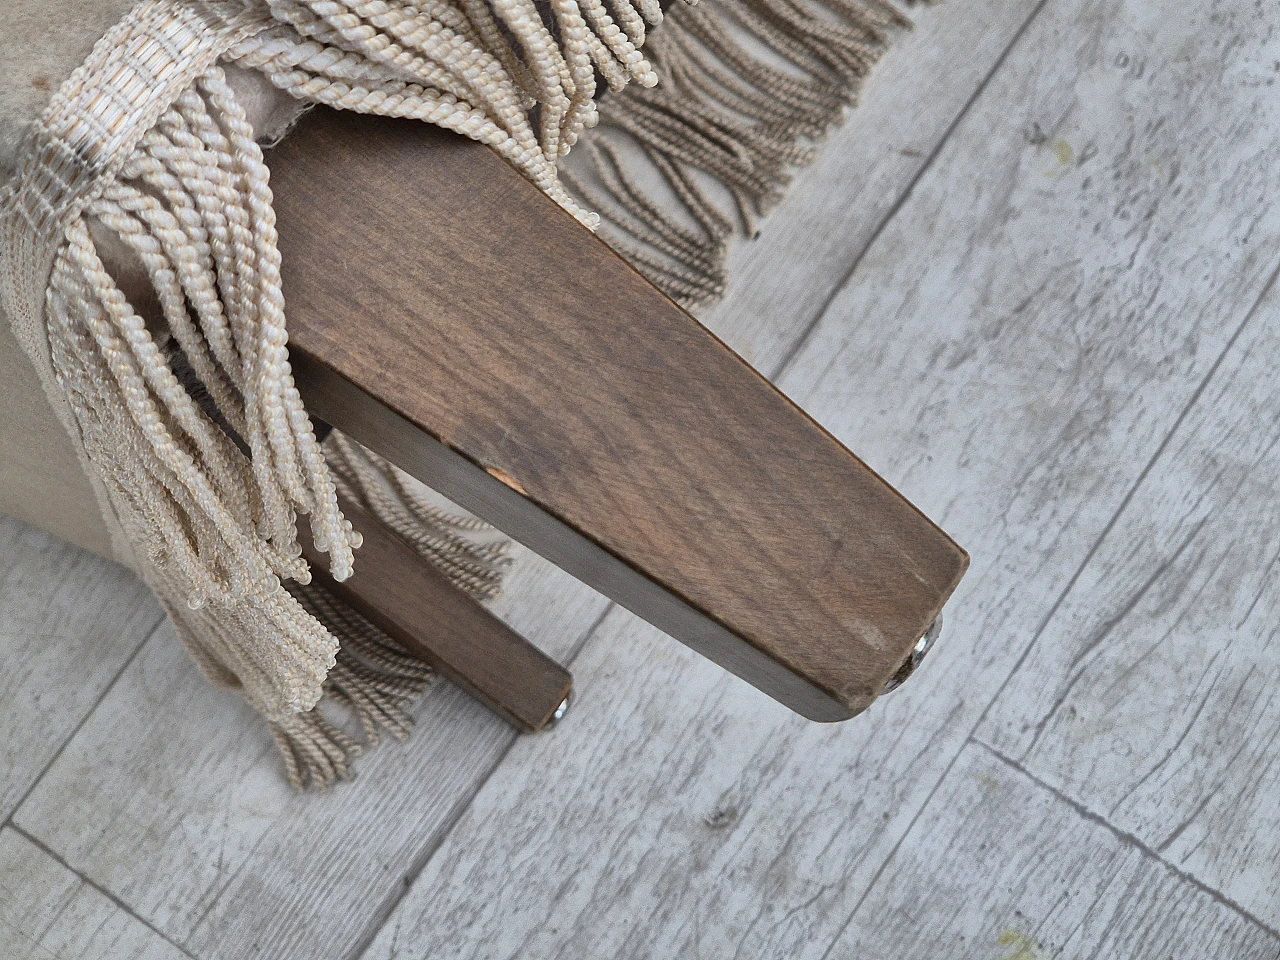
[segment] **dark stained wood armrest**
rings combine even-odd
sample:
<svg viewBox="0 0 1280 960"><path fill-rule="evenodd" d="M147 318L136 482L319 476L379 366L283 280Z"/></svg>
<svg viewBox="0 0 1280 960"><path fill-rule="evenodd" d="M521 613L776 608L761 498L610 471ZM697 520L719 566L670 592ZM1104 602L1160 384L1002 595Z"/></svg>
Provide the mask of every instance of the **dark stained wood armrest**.
<svg viewBox="0 0 1280 960"><path fill-rule="evenodd" d="M271 156L295 372L306 402L316 414L607 595L807 717L828 722L854 716L879 695L939 613L967 566L967 556L944 533L736 355L490 151L468 140L419 124L315 111Z"/></svg>

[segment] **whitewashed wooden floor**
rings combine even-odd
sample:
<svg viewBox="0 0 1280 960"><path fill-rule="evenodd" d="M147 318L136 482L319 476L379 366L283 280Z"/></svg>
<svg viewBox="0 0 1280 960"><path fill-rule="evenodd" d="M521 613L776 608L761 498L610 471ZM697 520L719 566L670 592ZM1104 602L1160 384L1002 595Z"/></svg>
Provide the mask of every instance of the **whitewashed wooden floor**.
<svg viewBox="0 0 1280 960"><path fill-rule="evenodd" d="M734 296L703 319L971 549L974 565L949 610L945 641L906 688L846 725L810 725L526 554L500 612L575 670L579 700L554 733L521 738L443 683L425 697L415 738L366 758L358 782L324 796L293 796L283 784L269 740L247 708L205 686L144 590L127 574L10 521L0 526L0 958L221 958L929 958L1280 958L1280 399L1274 386L1280 363L1280 38L1265 6L1250 0L995 0L928 7L869 87L864 104L736 263Z"/></svg>

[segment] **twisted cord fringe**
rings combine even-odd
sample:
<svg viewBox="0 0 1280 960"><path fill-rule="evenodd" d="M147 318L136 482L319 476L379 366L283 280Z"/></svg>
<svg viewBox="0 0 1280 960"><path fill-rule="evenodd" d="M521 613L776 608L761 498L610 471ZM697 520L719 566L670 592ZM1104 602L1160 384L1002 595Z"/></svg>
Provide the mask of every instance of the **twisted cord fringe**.
<svg viewBox="0 0 1280 960"><path fill-rule="evenodd" d="M494 527L474 518L447 511L427 501L424 486L386 460L334 430L326 442L326 455L341 495L359 505L441 571L459 588L478 600L492 600L500 594L504 572L510 565L510 542L498 535Z"/></svg>
<svg viewBox="0 0 1280 960"><path fill-rule="evenodd" d="M359 538L337 509L336 489L290 374L271 199L263 157L219 66L207 69L144 137L120 172L66 229L66 241L53 263L46 310L53 367L70 396L85 447L112 496L134 519L134 543L179 619L197 617L203 628L183 632L236 677L247 698L269 716L312 709L338 651L334 637L283 589L281 580L310 581L297 541L296 515L309 514L318 549L330 554L332 576L348 578ZM142 262L158 302L165 329L216 406L220 424L197 403L100 256L94 230L118 240Z"/></svg>
<svg viewBox="0 0 1280 960"><path fill-rule="evenodd" d="M294 584L288 588L308 613L328 626L340 640L340 651L325 683L325 699L354 717L362 729L363 743L357 741L339 725L327 719L319 708L271 722L270 729L283 759L290 783L296 788L326 789L338 781L353 779L353 760L379 743L384 732L399 741L408 737L414 721L408 711L434 679L433 670L317 582L306 586Z"/></svg>
<svg viewBox="0 0 1280 960"><path fill-rule="evenodd" d="M725 0L674 7L644 51L661 81L651 89L632 86L601 101L599 126L587 142L589 161L577 175L561 171L573 195L601 216L600 234L653 283L678 302L690 306L719 299L725 290L727 248L733 236L754 235L759 221L782 196L795 170L815 158L815 145L854 103L867 73L887 47L892 29L910 26L904 14L883 0ZM647 177L661 182L661 202L640 184Z"/></svg>

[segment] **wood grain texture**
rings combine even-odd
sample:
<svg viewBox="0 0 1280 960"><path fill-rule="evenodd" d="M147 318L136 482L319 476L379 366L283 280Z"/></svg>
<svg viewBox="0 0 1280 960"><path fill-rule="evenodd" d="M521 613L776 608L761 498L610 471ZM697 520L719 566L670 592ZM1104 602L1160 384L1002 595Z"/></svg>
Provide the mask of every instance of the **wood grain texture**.
<svg viewBox="0 0 1280 960"><path fill-rule="evenodd" d="M358 778L326 795L296 794L285 783L278 758L259 717L235 696L210 688L166 625L149 641L15 815L15 822L200 960L211 958L346 956L432 848L517 736L510 726L447 682L432 686L415 712L418 727L407 743L386 743L357 762ZM506 594L494 609L525 635L557 658L569 655L606 602L536 557L519 551Z"/></svg>
<svg viewBox="0 0 1280 960"><path fill-rule="evenodd" d="M570 756L533 741L519 744L446 841L366 956L422 957L435 938L457 945L453 956L582 955L696 957L704 954L820 958L875 880L992 698L1122 505L1269 280L1280 232L1268 143L1280 117L1253 85L1278 58L1265 34L1235 43L1225 58L1214 23L1244 23L1253 8L1245 2L1214 3L1173 19L1140 2L1063 2L1045 6L786 371L780 384L972 550L975 565L954 599L939 648L903 691L837 732L806 730L690 659L664 655L626 618L611 617L572 666L582 698L565 731L590 738L583 752ZM565 796L559 807L528 812L534 797ZM518 871L503 856L521 849Z"/></svg>
<svg viewBox="0 0 1280 960"><path fill-rule="evenodd" d="M16 520L0 517L0 824L5 819L91 709L131 655L161 620L161 610L143 585L132 574L117 565L88 554Z"/></svg>
<svg viewBox="0 0 1280 960"><path fill-rule="evenodd" d="M181 960L187 956L10 827L0 828L0 955L10 960Z"/></svg>
<svg viewBox="0 0 1280 960"><path fill-rule="evenodd" d="M1247 324L1040 635L982 727L979 736L1186 871L1280 930L1280 646L1276 618L1280 595L1276 574L1280 535L1280 407L1274 389L1274 372L1280 361L1280 292L1273 287Z"/></svg>
<svg viewBox="0 0 1280 960"><path fill-rule="evenodd" d="M316 110L278 147L273 182L294 362L306 403L318 415L613 599L810 719L832 721L856 715L876 698L941 611L968 563L961 549L759 375L496 155L475 142L411 122ZM381 411L349 394L335 378L382 405Z"/></svg>
<svg viewBox="0 0 1280 960"><path fill-rule="evenodd" d="M569 695L573 679L567 671L519 635L366 512L343 497L338 500L344 515L363 539L358 569L349 580L338 584L322 572L326 564L307 534L302 535L303 556L329 588L446 678L522 731L533 732L543 728Z"/></svg>
<svg viewBox="0 0 1280 960"><path fill-rule="evenodd" d="M1068 803L978 745L967 746L885 871L884 878L854 915L827 955L833 960L879 956L890 942L895 960L994 960L1047 960L1060 957L1075 960L1167 960L1172 957L1229 957L1235 960L1271 960L1280 955L1280 936L1258 925L1107 826L1082 815Z"/></svg>

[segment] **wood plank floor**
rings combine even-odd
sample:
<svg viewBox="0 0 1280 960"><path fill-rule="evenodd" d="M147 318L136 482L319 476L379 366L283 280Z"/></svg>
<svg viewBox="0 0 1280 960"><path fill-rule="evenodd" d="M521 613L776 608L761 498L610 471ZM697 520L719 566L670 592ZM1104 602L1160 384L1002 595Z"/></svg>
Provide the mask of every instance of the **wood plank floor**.
<svg viewBox="0 0 1280 960"><path fill-rule="evenodd" d="M205 685L143 588L122 571L9 520L0 525L0 957L32 958L677 958L1280 958L1280 674L1274 612L1280 599L1280 416L1271 372L1280 360L1280 164L1275 163L1280 39L1249 0L1195 0L1173 15L1154 0L998 0L926 7L866 90L863 103L751 244L734 251L733 294L702 319L962 542L974 556L938 649L908 686L854 721L834 726L808 724L525 552L497 611L574 671L579 695L555 731L522 738L443 682L426 694L414 738L363 759L360 779L325 796L291 795L252 711Z"/></svg>

